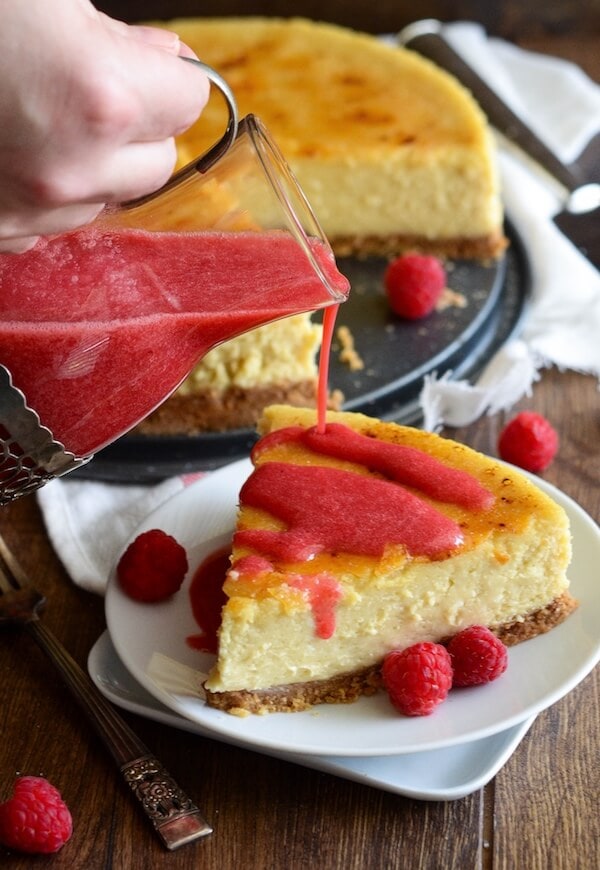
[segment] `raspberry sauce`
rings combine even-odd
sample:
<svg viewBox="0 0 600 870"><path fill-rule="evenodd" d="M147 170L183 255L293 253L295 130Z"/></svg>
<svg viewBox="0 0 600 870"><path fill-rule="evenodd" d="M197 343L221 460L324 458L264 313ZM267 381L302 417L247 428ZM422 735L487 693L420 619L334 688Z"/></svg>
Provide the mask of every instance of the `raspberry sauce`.
<svg viewBox="0 0 600 870"><path fill-rule="evenodd" d="M319 309L331 302L331 294L296 241L282 232L246 233L179 233L87 228L54 238L40 240L33 250L17 255L0 255L0 362L10 370L14 385L23 391L30 406L39 414L41 421L68 450L84 457L102 448L136 424L169 395L205 353L220 342L262 324L295 313ZM348 282L336 269L331 253L319 241L311 240L311 252L340 298L347 292Z"/></svg>
<svg viewBox="0 0 600 870"><path fill-rule="evenodd" d="M328 389L329 365L332 341L339 305L334 305L324 311L323 324L323 331L319 361L317 404L317 430L320 434L325 433Z"/></svg>
<svg viewBox="0 0 600 870"><path fill-rule="evenodd" d="M229 565L230 547L225 547L218 550L209 555L198 567L190 584L189 595L193 614L202 634L187 636L186 642L191 648L204 652L217 653L217 634L221 621L221 610L227 599L223 589L223 585Z"/></svg>
<svg viewBox="0 0 600 870"><path fill-rule="evenodd" d="M285 523L285 530L266 530L252 529L237 531L234 541L237 546L245 546L282 562L305 562L322 552L343 552L380 558L388 545L402 545L412 555L439 559L461 543L463 535L458 524L424 500L396 483L339 469L317 465L303 466L275 462L261 464L241 488L240 500L243 505L263 510Z"/></svg>
<svg viewBox="0 0 600 870"><path fill-rule="evenodd" d="M315 625L315 634L322 639L329 639L334 634L336 625L336 606L343 595L340 584L332 577L325 573L307 576L295 575L288 580L288 584L294 588L301 590L308 598L311 608Z"/></svg>
<svg viewBox="0 0 600 870"><path fill-rule="evenodd" d="M327 639L332 636L335 630L335 608L342 595L342 591L338 582L326 572L314 575L286 574L285 582L289 586L300 591L309 603L313 616L315 627L315 634L322 639ZM278 569L264 557L250 554L236 560L229 575L229 579L234 582L238 580L249 582L259 579L263 575L270 575Z"/></svg>
<svg viewBox="0 0 600 870"><path fill-rule="evenodd" d="M316 453L360 464L398 483L418 490L429 497L438 501L454 504L473 510L490 508L495 497L470 474L448 466L421 450L403 445L380 441L355 431L339 423L328 423L320 432L318 426L308 429L298 426L277 430L261 439L256 446L252 455L254 460L269 448L288 442L298 442Z"/></svg>

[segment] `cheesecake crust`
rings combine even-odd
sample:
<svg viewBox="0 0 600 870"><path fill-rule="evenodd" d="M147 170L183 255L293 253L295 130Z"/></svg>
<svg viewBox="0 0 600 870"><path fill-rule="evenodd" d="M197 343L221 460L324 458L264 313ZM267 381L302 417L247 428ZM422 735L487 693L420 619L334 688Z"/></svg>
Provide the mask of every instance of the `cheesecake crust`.
<svg viewBox="0 0 600 870"><path fill-rule="evenodd" d="M497 626L490 626L491 631L503 641L506 646L512 646L530 639L549 631L561 623L578 608L578 602L567 590L545 607L532 613L523 621L517 620Z"/></svg>
<svg viewBox="0 0 600 870"><path fill-rule="evenodd" d="M360 697L374 695L382 686L380 663L368 668L322 680L304 682L258 690L244 690L221 692L206 691L206 700L208 706L231 713L246 714L264 714L274 712L300 712L320 703L352 703ZM559 625L577 608L578 603L567 591L548 604L524 618L499 625L489 627L507 646L515 645L547 632Z"/></svg>
<svg viewBox="0 0 600 870"><path fill-rule="evenodd" d="M289 405L315 407L317 391L316 378L302 382L274 384L249 388L232 386L222 391L203 388L192 395L174 394L161 405L136 427L135 434L150 435L195 435L206 432L222 432L245 428L254 428L265 407L273 403L283 402Z"/></svg>
<svg viewBox="0 0 600 870"><path fill-rule="evenodd" d="M427 238L422 236L397 234L383 237L359 235L334 237L330 239L333 250L337 256L397 256L400 252L417 251L421 253L435 255L446 258L469 259L482 262L497 259L502 256L509 243L503 233L497 232L485 236L469 238Z"/></svg>
<svg viewBox="0 0 600 870"><path fill-rule="evenodd" d="M381 687L380 667L377 665L355 672L321 680L296 683L257 691L243 690L214 693L206 690L207 705L231 713L238 713L242 711L259 715L272 712L299 712L321 703L352 703L362 696L374 695Z"/></svg>

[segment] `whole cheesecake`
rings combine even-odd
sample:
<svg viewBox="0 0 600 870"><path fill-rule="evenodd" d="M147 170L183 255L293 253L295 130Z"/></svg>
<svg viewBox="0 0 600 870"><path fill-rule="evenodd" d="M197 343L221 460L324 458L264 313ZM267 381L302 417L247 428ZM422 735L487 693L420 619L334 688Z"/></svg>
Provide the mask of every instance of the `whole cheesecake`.
<svg viewBox="0 0 600 870"><path fill-rule="evenodd" d="M469 92L451 76L410 50L387 44L376 37L329 24L294 18L178 18L167 23L205 62L221 73L233 90L242 116L253 112L264 121L296 175L336 253L398 253L410 247L456 257L496 257L505 247L494 149L486 118ZM224 103L216 94L196 124L177 139L181 165L195 159L220 138L226 122Z"/></svg>
<svg viewBox="0 0 600 870"><path fill-rule="evenodd" d="M576 608L566 575L571 553L569 524L565 511L521 473L448 438L352 413L329 413L324 431L317 429L314 411L274 405L266 410L261 423L262 438L253 450L254 471L242 488L219 637L217 662L205 685L209 705L234 713L302 710L320 702L349 702L380 687L380 667L387 652L427 640L444 642L468 625L488 625L508 646L554 628Z"/></svg>
<svg viewBox="0 0 600 870"><path fill-rule="evenodd" d="M453 78L410 51L340 27L301 19L248 18L180 18L166 23L205 61L222 74L234 91L241 114L254 113L263 119L294 171L337 254L397 254L410 247L452 257L497 257L505 247L494 151L486 119L469 93ZM190 435L255 427L264 406L276 402L311 407L315 402L320 327L302 314L288 323L275 323L221 345L205 357L175 394L138 426L138 432L151 435ZM177 140L179 167L206 151L220 137L227 121L222 96L214 94L198 122ZM189 203L168 217L174 229L189 219ZM333 391L330 406L339 408L341 395ZM214 207L219 207L219 190L215 190Z"/></svg>
<svg viewBox="0 0 600 870"><path fill-rule="evenodd" d="M193 435L208 432L229 432L244 428L254 429L263 409L270 404L283 402L291 405L310 407L316 405L317 385L317 356L321 342L322 326L312 320L311 315L304 313L267 324L222 344L209 352L193 370L175 393L147 417L136 429L143 435Z"/></svg>

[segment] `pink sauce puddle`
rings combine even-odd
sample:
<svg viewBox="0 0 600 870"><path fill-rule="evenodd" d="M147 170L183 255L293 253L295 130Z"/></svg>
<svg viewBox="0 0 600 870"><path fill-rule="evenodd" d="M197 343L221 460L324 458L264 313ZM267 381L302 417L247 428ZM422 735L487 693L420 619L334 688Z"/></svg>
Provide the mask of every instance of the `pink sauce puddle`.
<svg viewBox="0 0 600 870"><path fill-rule="evenodd" d="M189 595L193 615L202 633L186 637L186 643L193 649L204 652L216 653L218 644L217 635L221 620L221 612L227 598L223 590L223 585L229 565L230 547L226 547L215 551L205 558L196 570L189 588Z"/></svg>

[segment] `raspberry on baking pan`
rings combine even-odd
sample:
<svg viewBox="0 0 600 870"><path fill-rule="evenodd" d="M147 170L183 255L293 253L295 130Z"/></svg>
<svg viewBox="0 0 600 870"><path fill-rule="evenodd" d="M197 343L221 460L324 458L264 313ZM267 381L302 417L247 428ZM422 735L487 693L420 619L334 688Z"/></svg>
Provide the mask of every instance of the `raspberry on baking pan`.
<svg viewBox="0 0 600 870"><path fill-rule="evenodd" d="M446 286L446 277L445 270L440 260L433 256L414 253L407 253L391 261L384 274L384 284L390 307L395 314L411 320L423 318L433 310Z"/></svg>

